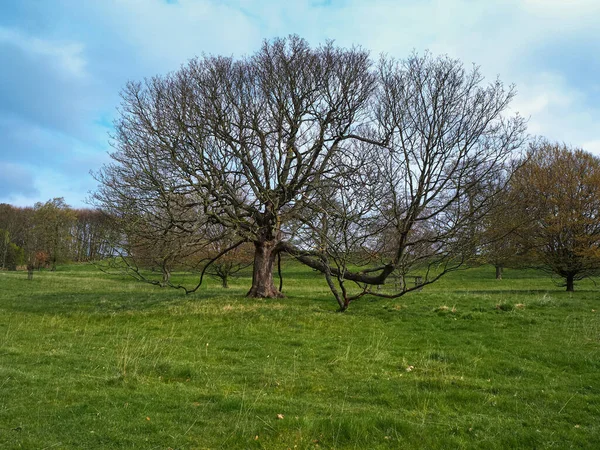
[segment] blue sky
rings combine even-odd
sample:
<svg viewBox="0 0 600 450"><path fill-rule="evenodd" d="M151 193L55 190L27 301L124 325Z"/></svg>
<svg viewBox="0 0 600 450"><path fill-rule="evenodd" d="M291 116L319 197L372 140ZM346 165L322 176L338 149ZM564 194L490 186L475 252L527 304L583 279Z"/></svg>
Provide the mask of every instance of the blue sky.
<svg viewBox="0 0 600 450"><path fill-rule="evenodd" d="M174 70L187 60L203 53L238 55L253 53L264 39L296 33L315 45L331 38L344 47L357 43L372 51L375 58L381 51L401 59L413 50L449 55L479 65L490 81L498 75L506 83L516 83L518 94L511 108L529 118L529 133L564 142L600 155L600 0L370 0L323 0L289 1L262 0L0 0L0 201L24 206L59 196L75 207L85 206L85 198L96 185L89 173L108 161L108 137L119 100L119 92L125 82Z"/></svg>

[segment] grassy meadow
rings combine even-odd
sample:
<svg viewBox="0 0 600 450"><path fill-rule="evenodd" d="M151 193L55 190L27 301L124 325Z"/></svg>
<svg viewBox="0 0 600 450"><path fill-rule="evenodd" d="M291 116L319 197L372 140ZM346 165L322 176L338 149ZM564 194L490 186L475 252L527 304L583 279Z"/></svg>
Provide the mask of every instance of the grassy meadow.
<svg viewBox="0 0 600 450"><path fill-rule="evenodd" d="M31 282L23 272L0 272L0 449L192 449L421 448L600 448L600 287L589 281L579 283L574 294L565 293L545 275L532 271L505 270L504 279L495 281L493 267L484 267L451 274L440 282L396 300L361 299L341 314L323 279L312 270L286 263L284 290L288 298L273 300L244 299L250 279L237 278L226 291L213 279L196 294L186 296L180 291L159 288L108 275L86 265L61 266L57 272L37 272Z"/></svg>

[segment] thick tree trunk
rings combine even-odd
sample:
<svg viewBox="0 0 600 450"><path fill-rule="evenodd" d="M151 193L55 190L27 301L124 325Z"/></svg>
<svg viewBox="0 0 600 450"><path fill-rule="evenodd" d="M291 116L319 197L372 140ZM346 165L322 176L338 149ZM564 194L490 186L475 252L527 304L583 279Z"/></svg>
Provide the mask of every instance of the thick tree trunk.
<svg viewBox="0 0 600 450"><path fill-rule="evenodd" d="M495 268L496 278L497 280L501 280L502 278L503 268L504 267L500 265L496 265Z"/></svg>
<svg viewBox="0 0 600 450"><path fill-rule="evenodd" d="M222 288L229 288L228 281L228 277L227 275L223 275L222 277L221 275L222 283Z"/></svg>
<svg viewBox="0 0 600 450"><path fill-rule="evenodd" d="M275 247L278 241L255 241L255 250L252 286L247 295L248 297L263 298L280 298L284 295L275 287L273 280L273 270L275 261L277 254Z"/></svg>
<svg viewBox="0 0 600 450"><path fill-rule="evenodd" d="M570 274L566 276L566 291L569 292L574 292L574 275L573 275Z"/></svg>

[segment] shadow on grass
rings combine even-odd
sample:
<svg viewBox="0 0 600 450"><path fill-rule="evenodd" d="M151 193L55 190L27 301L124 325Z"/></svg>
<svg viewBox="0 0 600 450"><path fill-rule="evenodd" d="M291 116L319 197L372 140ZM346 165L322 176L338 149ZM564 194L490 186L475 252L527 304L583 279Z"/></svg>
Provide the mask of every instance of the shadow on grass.
<svg viewBox="0 0 600 450"><path fill-rule="evenodd" d="M186 296L183 292L159 290L155 293L144 289L138 292L134 290L129 292L102 293L94 292L71 292L49 293L36 293L25 301L21 298L17 298L4 302L4 309L18 312L44 314L61 314L84 313L98 314L132 312L142 312L162 308L166 305L174 305L181 304L191 301L200 301L210 298L215 297L214 293L204 292Z"/></svg>
<svg viewBox="0 0 600 450"><path fill-rule="evenodd" d="M250 299L246 297L247 289L240 287L225 289L215 287L198 291L192 294L186 295L183 291L169 288L150 287L146 285L140 285L140 289L130 288L126 290L104 291L100 289L89 291L78 291L74 290L55 292L30 292L23 296L12 296L2 301L3 310L23 313L36 314L58 314L62 315L77 314L127 314L135 312L141 312L164 311L166 307L179 306L192 303L203 304L207 302L222 304L223 308L238 309L230 305L250 303L259 305L264 303L267 308L269 302L284 303L298 307L310 307L316 311L323 312L336 311L333 299L322 296L298 296L296 292L292 292L282 299Z"/></svg>
<svg viewBox="0 0 600 450"><path fill-rule="evenodd" d="M502 294L516 294L520 295L529 294L550 294L554 295L586 293L592 293L597 294L597 290L589 289L579 289L570 293L563 289L554 289L556 290L549 289L482 289L478 290L462 289L451 290L452 293L465 293L478 295L485 294L495 295Z"/></svg>

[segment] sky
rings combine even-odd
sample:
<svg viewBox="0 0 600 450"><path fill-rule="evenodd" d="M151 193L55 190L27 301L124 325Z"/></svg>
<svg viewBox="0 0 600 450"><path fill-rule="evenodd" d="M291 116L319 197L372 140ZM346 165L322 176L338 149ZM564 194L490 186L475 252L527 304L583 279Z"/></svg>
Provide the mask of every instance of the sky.
<svg viewBox="0 0 600 450"><path fill-rule="evenodd" d="M128 80L138 80L176 70L190 58L207 54L242 56L254 53L264 40L296 33L315 45L331 39L341 46L359 45L371 51L374 58L383 53L401 59L414 51L448 55L479 66L489 82L498 77L506 84L515 84L518 93L510 108L528 119L528 134L541 136L600 155L600 0L262 0L0 0L0 202L25 206L62 196L72 207L87 207L86 200L97 185L91 174L110 161L109 137L120 99L118 94Z"/></svg>

